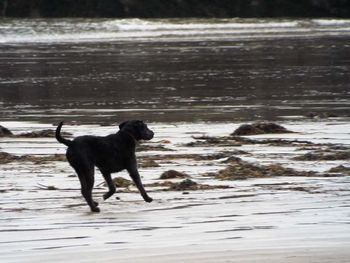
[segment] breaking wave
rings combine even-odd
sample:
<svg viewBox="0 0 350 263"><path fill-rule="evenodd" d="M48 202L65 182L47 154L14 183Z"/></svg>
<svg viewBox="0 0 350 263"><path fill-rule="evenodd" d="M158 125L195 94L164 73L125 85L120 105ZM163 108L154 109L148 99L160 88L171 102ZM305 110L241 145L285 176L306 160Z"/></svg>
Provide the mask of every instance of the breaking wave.
<svg viewBox="0 0 350 263"><path fill-rule="evenodd" d="M181 41L189 41L205 39L220 40L227 40L259 38L270 38L302 36L308 37L343 34L350 34L350 20L339 19L315 19L293 20L257 19L159 19L155 20L139 19L5 19L0 21L0 43L4 44L9 43L29 43L86 42L113 41L130 41L135 40L158 41L162 40Z"/></svg>

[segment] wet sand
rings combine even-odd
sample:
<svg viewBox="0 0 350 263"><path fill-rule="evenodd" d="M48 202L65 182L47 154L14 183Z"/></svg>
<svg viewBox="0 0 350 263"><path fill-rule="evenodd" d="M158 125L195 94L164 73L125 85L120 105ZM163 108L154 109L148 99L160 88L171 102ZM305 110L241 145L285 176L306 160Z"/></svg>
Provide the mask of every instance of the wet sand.
<svg viewBox="0 0 350 263"><path fill-rule="evenodd" d="M120 188L115 196L103 203L102 195L106 190L101 176L97 171L94 195L100 203L101 213L97 214L91 213L80 196L79 183L72 170L66 162L54 161L39 163L18 161L2 164L0 189L1 229L0 248L2 262L36 262L40 259L52 262L70 261L79 262L181 262L347 262L350 239L348 228L349 220L349 176L343 175L323 176L330 168L348 164L348 160L312 161L300 161L292 159L307 151L304 146L292 144L276 145L271 144L213 145L189 146L188 142L197 142L192 136L226 136L237 128L239 124L220 123L208 125L204 123L178 125L153 123L151 127L157 135L153 142L142 144L143 150L137 154L142 159L165 154L175 157L157 161L160 167L141 167L140 171L147 189L155 201L149 204L144 203L134 187ZM320 172L320 176L302 177L281 176L264 178L252 178L244 180L219 180L207 175L208 171L214 173L226 167L225 158L213 159L204 158L195 160L183 156L195 154L202 156L243 149L250 154L233 155L251 163L265 165L277 163L300 170L310 170ZM257 142L268 139L277 139L309 141L317 148L332 145L349 147L348 122L330 121L284 122L284 126L296 133L247 136ZM28 154L43 156L63 153L65 149L52 138L1 138L1 151L15 155ZM196 183L217 186L230 186L225 189L169 191L151 185L168 180L158 180L161 173L171 169L186 172ZM75 136L83 134L107 135L116 129L112 126L68 125L63 128ZM48 124L26 122L2 122L16 134L31 130L42 130L53 127ZM117 175L128 178L125 172ZM174 179L169 181L179 182L183 179Z"/></svg>
<svg viewBox="0 0 350 263"><path fill-rule="evenodd" d="M278 263L282 262L291 263L303 263L308 262L327 263L332 262L347 263L350 255L348 250L350 246L338 247L306 247L308 248L262 249L232 250L232 248L223 246L218 243L219 249L203 245L190 249L187 247L174 247L166 249L137 249L125 251L102 251L99 253L88 251L81 251L83 255L72 252L65 252L64 255L60 254L53 254L47 253L46 255L40 256L40 260L46 260L52 262L72 261L77 262L131 262L139 263L144 262L184 262L243 262L252 263L265 262ZM37 262L38 256L27 256L19 261L18 260L8 262Z"/></svg>

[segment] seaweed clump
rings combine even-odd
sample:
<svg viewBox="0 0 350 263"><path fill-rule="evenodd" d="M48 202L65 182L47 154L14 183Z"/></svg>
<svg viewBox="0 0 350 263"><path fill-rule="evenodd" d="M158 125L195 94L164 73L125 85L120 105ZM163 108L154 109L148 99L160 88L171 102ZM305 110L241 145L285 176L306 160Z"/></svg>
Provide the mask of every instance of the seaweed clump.
<svg viewBox="0 0 350 263"><path fill-rule="evenodd" d="M117 177L113 179L113 182L116 187L124 188L128 188L129 186L133 184L131 180L126 179L122 177ZM105 182L104 184L106 186L107 186Z"/></svg>
<svg viewBox="0 0 350 263"><path fill-rule="evenodd" d="M36 164L41 164L54 161L65 161L66 159L65 155L61 154L57 154L44 156L28 155L24 155L20 156L9 154L11 153L4 152L0 152L0 164L5 164L17 161L18 162L32 162Z"/></svg>
<svg viewBox="0 0 350 263"><path fill-rule="evenodd" d="M166 190L171 191L186 191L205 190L220 189L224 189L229 188L229 186L221 185L216 185L200 184L190 179L186 179L182 181L177 183L171 183L168 189Z"/></svg>
<svg viewBox="0 0 350 263"><path fill-rule="evenodd" d="M34 131L17 134L13 134L9 129L5 127L0 125L0 137L5 137L24 138L54 138L55 136L55 130L49 129ZM62 132L62 135L65 136L70 136L73 134L66 132Z"/></svg>
<svg viewBox="0 0 350 263"><path fill-rule="evenodd" d="M234 131L231 135L235 136L256 135L261 134L282 133L291 133L293 132L280 125L274 123L262 122L256 122L258 123L248 124L244 124L242 125Z"/></svg>
<svg viewBox="0 0 350 263"><path fill-rule="evenodd" d="M237 160L232 160L226 168L221 170L213 174L209 174L220 180L239 180L253 178L261 178L281 176L314 176L317 174L312 171L297 171L291 168L285 168L279 164L275 164L264 166L255 165L242 160L236 159Z"/></svg>
<svg viewBox="0 0 350 263"><path fill-rule="evenodd" d="M10 130L5 127L1 125L0 126L0 137L8 137L13 136L13 134Z"/></svg>
<svg viewBox="0 0 350 263"><path fill-rule="evenodd" d="M176 179L187 178L190 176L185 173L174 170L169 170L164 172L163 172L160 177L159 179Z"/></svg>
<svg viewBox="0 0 350 263"><path fill-rule="evenodd" d="M190 191L203 190L224 189L230 188L230 186L222 185L214 185L202 184L198 183L188 178L179 182L165 181L161 182L157 182L144 185L147 187L158 187L160 191Z"/></svg>
<svg viewBox="0 0 350 263"><path fill-rule="evenodd" d="M342 166L344 165L341 165L334 167L327 171L330 173L332 173L344 175L350 175L350 167Z"/></svg>
<svg viewBox="0 0 350 263"><path fill-rule="evenodd" d="M293 160L302 161L327 161L342 160L346 160L350 159L350 152L346 151L328 152L323 152L319 151L321 152L313 152L315 153L309 152L303 155L294 157Z"/></svg>
<svg viewBox="0 0 350 263"><path fill-rule="evenodd" d="M160 167L160 165L155 161L151 159L142 159L138 162L140 166L140 167L145 168Z"/></svg>

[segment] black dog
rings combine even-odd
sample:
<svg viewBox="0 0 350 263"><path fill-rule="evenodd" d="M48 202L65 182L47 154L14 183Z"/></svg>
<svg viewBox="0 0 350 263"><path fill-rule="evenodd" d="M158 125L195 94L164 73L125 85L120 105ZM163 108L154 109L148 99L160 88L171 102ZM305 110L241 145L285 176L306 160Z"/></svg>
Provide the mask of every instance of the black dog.
<svg viewBox="0 0 350 263"><path fill-rule="evenodd" d="M62 137L60 133L63 122L59 124L56 130L56 137L57 141L68 146L66 156L70 164L75 170L79 178L81 185L81 191L83 196L93 212L99 212L98 203L92 199L92 191L94 183L94 167L96 166L101 172L110 190L102 196L105 200L112 196L116 191L115 185L112 181L111 174L126 169L130 175L143 198L147 202L152 202L152 198L150 198L143 187L137 167L135 151L136 142L140 140L152 140L154 133L147 126L144 122L137 120L123 122L119 126L119 130L116 134L112 134L104 137L96 136L80 136L71 141Z"/></svg>

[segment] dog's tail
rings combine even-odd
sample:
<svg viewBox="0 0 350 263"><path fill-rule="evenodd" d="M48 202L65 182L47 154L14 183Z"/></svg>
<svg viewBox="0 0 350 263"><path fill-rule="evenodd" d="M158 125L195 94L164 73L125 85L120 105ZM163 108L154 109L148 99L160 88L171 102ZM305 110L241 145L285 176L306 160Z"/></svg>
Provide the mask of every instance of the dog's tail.
<svg viewBox="0 0 350 263"><path fill-rule="evenodd" d="M67 145L65 146L70 146L72 145L72 141L66 139L61 136L61 129L63 125L63 122L60 122L56 129L56 133L55 133L57 141L61 143Z"/></svg>

